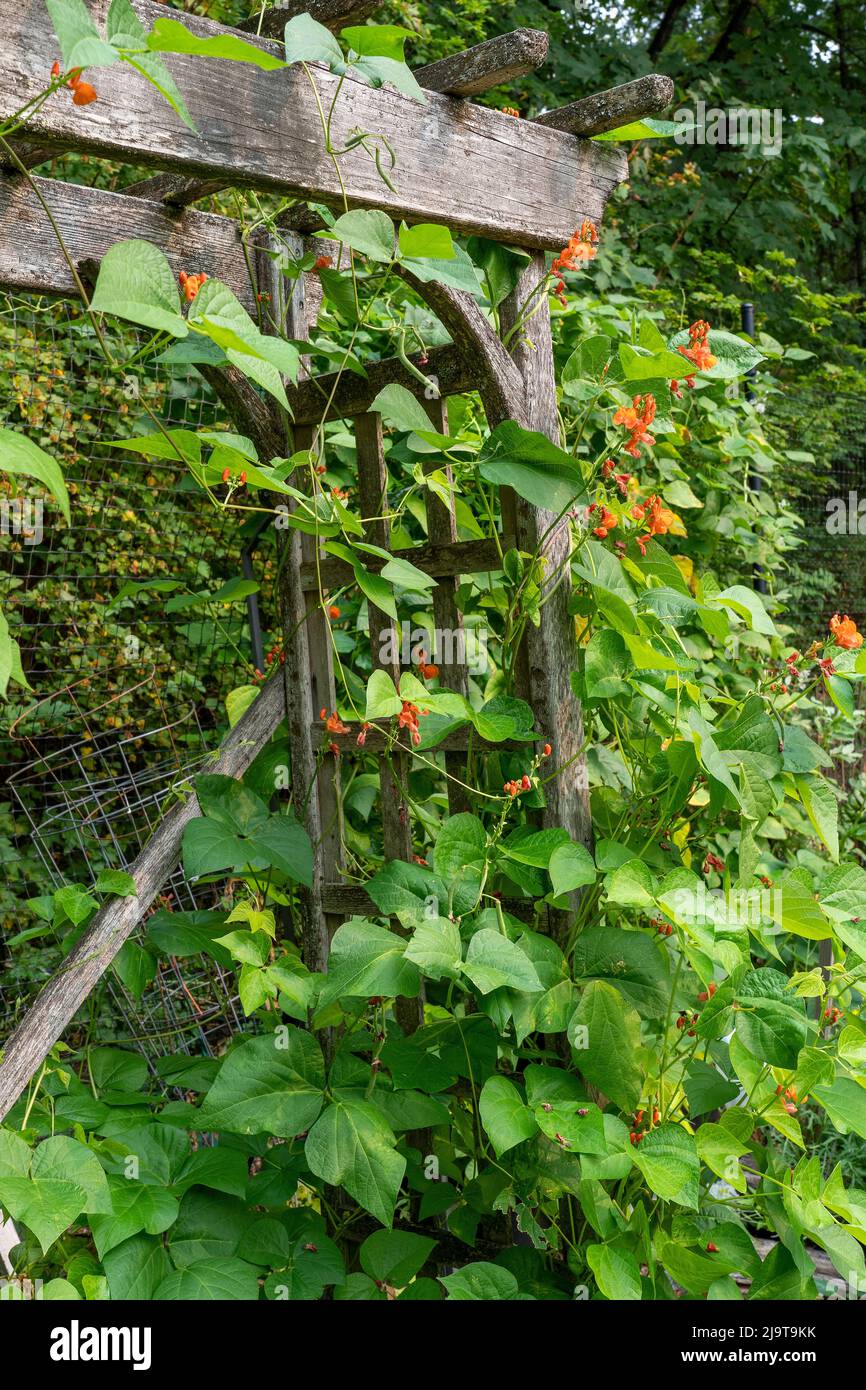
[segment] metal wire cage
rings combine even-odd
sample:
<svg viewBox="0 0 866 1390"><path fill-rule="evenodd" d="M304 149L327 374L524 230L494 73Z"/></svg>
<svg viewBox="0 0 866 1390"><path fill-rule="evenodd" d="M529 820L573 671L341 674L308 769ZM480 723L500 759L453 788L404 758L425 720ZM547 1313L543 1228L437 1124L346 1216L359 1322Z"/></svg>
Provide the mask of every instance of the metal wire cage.
<svg viewBox="0 0 866 1390"><path fill-rule="evenodd" d="M68 724L65 744L46 753L36 752L8 778L9 792L44 871L43 888L75 884L92 889L103 869L128 869L181 789L211 762L208 740L192 705L179 717L125 737L95 725L93 715L81 711L75 730ZM199 956L182 959L173 956L157 961L150 979L133 987L121 969L107 976L118 1043L136 1046L153 1064L176 1053L214 1056L227 1035L243 1026L232 977L212 960ZM156 907L164 912L195 911L220 907L218 890L190 884L179 867L166 882ZM7 1001L7 1014L18 1015L21 999ZM146 920L132 941L140 944L147 932ZM132 701L140 694L136 687L124 697ZM114 709L123 706L124 696L110 702Z"/></svg>

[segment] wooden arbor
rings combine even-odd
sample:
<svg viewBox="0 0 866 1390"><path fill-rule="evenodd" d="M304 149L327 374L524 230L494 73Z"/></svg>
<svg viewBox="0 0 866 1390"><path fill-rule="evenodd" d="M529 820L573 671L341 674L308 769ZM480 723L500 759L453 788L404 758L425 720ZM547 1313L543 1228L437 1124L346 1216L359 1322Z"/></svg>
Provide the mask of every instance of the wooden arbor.
<svg viewBox="0 0 866 1390"><path fill-rule="evenodd" d="M124 65L98 70L99 101L83 110L58 96L40 107L12 141L16 161L0 174L0 286L21 291L75 297L103 254L119 239L141 237L161 247L175 270L193 268L225 281L252 312L257 291L270 293L289 337L306 339L317 315L315 285L301 283L286 304L272 257L256 253L254 285L237 223L191 206L217 189L242 185L339 207L342 191L324 149L310 85L295 68L272 73L233 64L229 86L220 61L179 55L168 62L200 131L189 132L150 85ZM387 133L397 156L390 189L362 149L341 162L350 206L380 206L399 220L446 222L455 233L472 233L530 250L522 282L500 311L506 329L544 273L543 251L562 247L585 216L598 222L610 193L628 174L621 149L584 138L664 108L672 96L670 80L652 76L574 103L530 122L474 105L465 99L537 67L546 54L547 36L523 29L416 72L429 98L425 105L348 79L337 103L332 139L340 147L355 128ZM550 324L545 295L532 321L531 344L518 332L509 353L471 296L439 284L412 283L451 334L451 345L431 352L427 370L441 393L437 400L397 359L372 365L367 378L326 376L289 388L294 448L309 446L322 419L346 419L356 431L360 504L371 542L388 547L387 475L380 418L368 409L382 386L395 380L421 397L436 427L443 425L444 397L477 389L491 427L507 419L559 439ZM344 562L316 553L313 539L288 530L281 594L285 634L285 682L273 678L225 741L214 770L240 776L287 713L297 808L314 842L314 885L303 896L305 955L311 970L325 967L330 929L348 913L369 905L363 888L343 878L335 760L318 758L323 734L317 711L335 706L334 677L318 586L345 582ZM184 827L199 810L192 794L165 818L132 868L139 896L109 901L5 1046L0 1065L0 1119L7 1112L176 866ZM519 690L554 749L545 822L565 826L576 840L589 842L590 829L580 708L568 683L576 662L567 583L556 586L518 656ZM56 46L43 0L0 0L0 58L6 78L0 101L0 121L44 89ZM495 568L498 553L490 543L458 543L454 514L431 494L427 506L428 542L410 552L413 563L435 578L434 615L439 629L459 629L455 592L460 575ZM286 421L231 368L204 368L208 380L264 459L285 454L290 446ZM21 173L68 149L163 170L119 195ZM534 551L540 542L551 572L568 553L568 528L513 495L504 495L502 547ZM380 762L385 850L388 858L411 856L409 821L400 791L409 749ZM306 10L335 30L371 12L370 0L295 0L267 14L263 34L279 34L287 18ZM465 691L466 671L453 662L442 666L442 684ZM465 745L458 730L443 745L450 770L457 767ZM373 657L390 619L370 608ZM184 24L199 36L226 32L208 21L185 15ZM148 0L133 0L146 27L166 11ZM297 222L284 233L289 248L300 253L308 227ZM465 789L449 780L451 810L465 809ZM319 69L314 77L326 101L336 79ZM90 5L97 23L103 23L109 0ZM354 731L335 740L352 748ZM278 52L267 36L252 41Z"/></svg>

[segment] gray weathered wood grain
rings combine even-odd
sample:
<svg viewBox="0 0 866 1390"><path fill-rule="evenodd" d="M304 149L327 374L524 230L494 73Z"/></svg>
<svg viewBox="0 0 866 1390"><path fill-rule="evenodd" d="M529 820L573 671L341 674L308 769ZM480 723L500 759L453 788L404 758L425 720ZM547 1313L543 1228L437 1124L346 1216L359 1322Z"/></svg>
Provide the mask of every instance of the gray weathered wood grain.
<svg viewBox="0 0 866 1390"><path fill-rule="evenodd" d="M584 137L605 133L633 121L662 112L672 103L674 87L671 78L658 74L652 74L588 97L536 117L533 123Z"/></svg>
<svg viewBox="0 0 866 1390"><path fill-rule="evenodd" d="M365 540L386 550L390 549L390 519L388 505L388 471L384 452L382 418L378 413L364 413L354 420L359 502L364 528ZM398 859L410 862L412 855L412 830L409 804L405 796L410 768L410 755L401 750L399 744L379 758L380 805L383 850L386 863ZM371 661L374 669L385 671L398 686L401 670L397 629L393 619L368 600L368 626ZM397 997L395 1009L397 1019L406 1034L414 1032L424 1023L423 989L415 998ZM395 921L391 927L401 934L406 934Z"/></svg>
<svg viewBox="0 0 866 1390"><path fill-rule="evenodd" d="M332 127L334 146L342 149L357 129L388 136L397 157L389 190L365 149L352 149L340 162L350 205L380 207L408 220L447 222L456 232L472 232L532 246L561 247L585 215L598 222L610 193L627 175L625 154L433 92L423 105L389 87L376 90L348 77L337 101ZM165 59L199 128L190 132L151 84L123 63L91 72L99 99L86 107L74 107L65 90L58 91L28 122L21 136L49 148L74 149L189 176L214 177L303 198L340 204L340 180L325 149L315 99L304 71L297 66L265 73L249 65L187 55L170 55ZM46 65L57 46L43 0L0 0L0 59L5 77L0 92L0 118L10 114L44 88ZM314 68L314 80L326 109L339 80L323 69ZM166 11L152 0L134 0L134 8L148 27ZM225 32L209 21L185 14L182 22L194 33L207 36ZM89 7L98 24L103 24L109 0L97 0ZM277 46L264 40L249 40L277 55Z"/></svg>
<svg viewBox="0 0 866 1390"><path fill-rule="evenodd" d="M361 377L350 371L324 373L287 388L287 394L296 424L309 424L336 419L348 419L365 412L383 387L394 382L409 390L425 404L425 387L396 357L376 362L365 363L366 377ZM427 364L421 369L443 397L474 390L477 383L477 366L466 356L450 346L430 349ZM316 279L311 273L307 279Z"/></svg>
<svg viewBox="0 0 866 1390"><path fill-rule="evenodd" d="M205 179L181 176L163 172L126 187L124 191L126 196L144 198L151 201L164 203L170 207L182 208L190 205L225 188L225 180L221 178Z"/></svg>
<svg viewBox="0 0 866 1390"><path fill-rule="evenodd" d="M162 248L174 270L201 271L228 284L250 313L255 313L254 296L242 250L239 228L233 220L191 210L177 216L159 203L31 175L50 208L74 263L99 260L116 241L135 238L147 240ZM40 202L26 178L18 174L0 173L0 283L5 289L78 298L76 283Z"/></svg>
<svg viewBox="0 0 866 1390"><path fill-rule="evenodd" d="M424 89L462 97L478 95L532 72L544 63L548 53L549 37L544 31L522 28L493 38L470 48L414 70L414 77Z"/></svg>
<svg viewBox="0 0 866 1390"><path fill-rule="evenodd" d="M496 570L500 568L499 554L494 540L483 539L466 542L458 541L449 544L433 542L394 552L398 556L406 559L429 575L438 579ZM335 557L325 555L317 565L305 564L300 572L304 589L317 589L319 582L331 590L356 582L354 571L348 563ZM386 562L373 555L364 557L365 567L377 573ZM501 542L504 551L514 544L512 537L504 537Z"/></svg>
<svg viewBox="0 0 866 1390"><path fill-rule="evenodd" d="M44 987L22 1021L5 1044L0 1065L0 1121L6 1115L120 949L137 926L179 861L183 834L187 824L199 814L197 798L190 793L166 815L130 869L138 890L138 897L112 898L101 908L61 968ZM240 777L278 726L285 713L285 698L282 680L267 681L257 699L228 734L210 771Z"/></svg>
<svg viewBox="0 0 866 1390"><path fill-rule="evenodd" d="M343 0L286 0L288 2L266 7L260 5L249 18L241 22L238 27L243 31L269 38L282 38L287 21L301 14L308 13L318 22L336 33L348 25L361 24L380 6L382 0Z"/></svg>
<svg viewBox="0 0 866 1390"><path fill-rule="evenodd" d="M439 685L469 699L469 685L463 616L457 605L456 597L460 581L459 574L440 575L433 591L434 629L443 636L442 650L434 649L429 659L439 666ZM459 544L453 496L449 505L428 488L425 504L429 543L451 554ZM469 810L467 756L446 750L445 763L449 809L452 815ZM449 428L446 402L440 399L436 401L425 401L425 407L435 430L448 436ZM440 472L450 485L453 480L452 469L447 463L443 468L435 458L425 465L425 472Z"/></svg>

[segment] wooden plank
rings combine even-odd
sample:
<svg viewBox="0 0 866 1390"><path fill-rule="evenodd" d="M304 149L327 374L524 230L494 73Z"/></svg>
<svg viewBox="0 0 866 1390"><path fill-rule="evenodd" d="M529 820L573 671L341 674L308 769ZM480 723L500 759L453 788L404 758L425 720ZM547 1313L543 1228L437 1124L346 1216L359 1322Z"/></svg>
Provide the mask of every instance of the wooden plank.
<svg viewBox="0 0 866 1390"><path fill-rule="evenodd" d="M500 566L499 554L495 541L485 539L480 541L456 542L449 544L426 544L394 552L396 556L408 559L415 566L434 578L455 578L461 575L498 570ZM333 589L356 583L354 571L348 563L335 557L325 555L317 565L305 564L302 570L302 582L305 589L317 589L320 577L325 588ZM374 572L381 570L386 561L374 556L364 556L365 566ZM500 543L504 551L513 544L512 537L504 537Z"/></svg>
<svg viewBox="0 0 866 1390"><path fill-rule="evenodd" d="M31 175L36 188L48 204L75 265L99 260L116 241L140 237L162 248L174 270L202 271L227 283L251 314L255 315L255 299L243 254L238 227L231 219L190 211L174 216L162 204ZM30 293L79 297L75 281L43 207L28 180L18 174L0 173L0 284L3 288Z"/></svg>
<svg viewBox="0 0 866 1390"><path fill-rule="evenodd" d="M419 750L419 756L430 758L441 752L452 752L465 753L469 746L471 733L472 747L480 752L515 751L531 749L533 744L514 740L506 740L494 743L486 740L470 730L468 725L447 734L435 748ZM327 735L345 753L357 753L356 739L361 727L360 721L344 720L349 733L343 734ZM364 750L375 754L385 748L387 741L385 735L372 728L367 733ZM312 726L314 738L325 739L326 733L324 721L313 719ZM423 735L424 723L423 718L419 724Z"/></svg>
<svg viewBox="0 0 866 1390"><path fill-rule="evenodd" d="M552 528L556 517L517 498L512 500L514 523L519 549L533 553L540 548L551 582L538 629L529 623L522 645L521 694L532 707L540 735L552 744L552 755L541 771L545 777L557 774L544 784L546 803L542 818L544 826L563 826L575 840L592 848L592 828L585 757L580 753L584 740L581 706L571 690L570 675L578 666L574 621L568 610L571 588L568 564L570 538L567 518ZM549 303L544 293L539 308L525 328L514 335L512 354L524 380L527 426L560 443ZM503 302L500 311L503 332L507 332L517 320L524 302L546 272L543 256L533 256L512 295ZM560 914L550 925L555 934L562 935L565 925Z"/></svg>
<svg viewBox="0 0 866 1390"><path fill-rule="evenodd" d="M313 842L313 880L311 888L300 890L305 962L312 971L325 970L331 938L340 921L326 911L323 899L323 883L339 876L343 869L342 803L339 793L339 767L333 756L322 757L323 732L314 732L314 720L323 706L329 711L337 707L330 633L318 591L304 590L301 581L302 565L315 561L316 539L291 529L277 532L281 560L278 591L284 639L286 698L292 766L293 802ZM317 304L307 298L306 276L294 282L283 321L288 337L305 340L316 320ZM286 281L275 260L260 275L268 275L272 305L280 305ZM315 447L314 430L306 426L293 430L292 447L297 450ZM307 247L300 237L288 238L288 248L295 257L302 257Z"/></svg>
<svg viewBox="0 0 866 1390"><path fill-rule="evenodd" d="M388 550L390 542L387 493L388 476L384 455L381 415L369 413L358 416L354 423L355 429L359 502L367 541ZM390 760L383 760L380 767L383 840L386 858L411 859L412 845L409 809L401 790L408 778L408 758L395 750ZM385 671L397 686L401 678L400 645L396 624L390 616L368 601L368 625L372 668Z"/></svg>
<svg viewBox="0 0 866 1390"><path fill-rule="evenodd" d="M339 914L343 920L353 915L364 916L381 916L382 914L362 885L336 881L325 886L324 897L325 903L329 911ZM521 920L532 923L534 919L534 902L520 899L502 899L502 905L507 912Z"/></svg>
<svg viewBox="0 0 866 1390"><path fill-rule="evenodd" d="M183 833L188 823L200 814L196 797L192 794L166 815L129 870L137 885L138 897L113 898L101 908L63 965L41 991L26 1016L4 1046L0 1066L0 1121L4 1118L127 939L131 935L179 862ZM275 731L285 714L285 698L282 680L267 681L260 694L224 740L218 757L208 770L239 778Z"/></svg>
<svg viewBox="0 0 866 1390"><path fill-rule="evenodd" d="M390 542L390 522L388 512L388 474L383 445L382 419L378 413L365 413L354 420L359 500L366 541L388 550ZM409 805L403 792L409 781L410 756L394 747L379 758L380 800L383 851L386 862L397 859L412 861L412 831ZM385 671L398 686L401 670L397 629L394 620L368 600L368 629L373 669ZM423 990L416 999L398 997L395 1008L398 1022L406 1033L412 1033L422 1026L424 1017Z"/></svg>
<svg viewBox="0 0 866 1390"><path fill-rule="evenodd" d="M365 148L351 149L339 162L351 206L379 207L407 220L447 223L455 232L474 233L528 246L562 247L584 216L599 222L610 193L628 174L624 151L590 143L432 92L424 105L388 87L376 90L349 77L343 83L332 124L332 143L343 149L358 129L386 134L397 158L387 187ZM325 149L315 97L301 67L265 72L251 66L186 55L165 58L199 129L190 131L151 84L124 63L93 71L99 99L85 108L75 107L61 90L29 119L21 136L49 148L71 149L188 175L215 177L305 199L342 204L340 177ZM0 100L0 119L10 115L44 88L46 60L58 47L43 0L0 0L0 61L5 75ZM326 110L340 79L317 67L314 79ZM185 14L181 22L195 34L210 36L227 32L208 20ZM134 7L147 28L166 12L152 0L134 0ZM109 0L94 0L90 13L103 25ZM249 40L278 56L278 46L262 39Z"/></svg>
<svg viewBox="0 0 866 1390"><path fill-rule="evenodd" d="M297 15L308 13L318 22L334 32L338 32L347 25L362 24L381 4L383 0L286 0L288 2L260 9L239 24L238 28L248 34L254 34L269 38L282 38L286 23Z"/></svg>
<svg viewBox="0 0 866 1390"><path fill-rule="evenodd" d="M536 117L533 123L583 137L602 134L647 116L655 115L665 110L672 102L674 89L672 79L659 74L652 74L614 88L587 97Z"/></svg>
<svg viewBox="0 0 866 1390"><path fill-rule="evenodd" d="M286 390L296 424L310 424L336 419L350 419L365 412L381 389L387 384L396 383L409 390L425 404L425 387L404 365L398 358L389 358L379 362L365 363L366 377L361 377L348 370L323 373ZM478 384L478 364L452 346L430 349L428 363L423 371L442 396L456 395L474 390Z"/></svg>
<svg viewBox="0 0 866 1390"><path fill-rule="evenodd" d="M549 37L545 31L523 28L493 38L470 48L414 70L414 76L424 89L461 97L478 95L532 72L543 64L548 54Z"/></svg>
<svg viewBox="0 0 866 1390"><path fill-rule="evenodd" d="M220 178L208 179L185 177L163 172L128 186L124 190L125 196L142 198L152 201L161 202L171 207L186 207L205 197L221 191L226 185L225 180Z"/></svg>

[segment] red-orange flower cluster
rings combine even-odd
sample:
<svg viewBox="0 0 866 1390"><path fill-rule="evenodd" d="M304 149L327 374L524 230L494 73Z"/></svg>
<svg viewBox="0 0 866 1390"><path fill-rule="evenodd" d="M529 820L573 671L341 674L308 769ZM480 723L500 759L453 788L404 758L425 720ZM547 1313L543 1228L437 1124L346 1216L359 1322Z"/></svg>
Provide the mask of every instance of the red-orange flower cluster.
<svg viewBox="0 0 866 1390"><path fill-rule="evenodd" d="M715 365L718 359L711 353L708 343L708 335L710 331L710 326L706 321L698 320L690 326L688 331L690 340L689 347L680 346L678 350L684 357L692 363L697 370L708 370Z"/></svg>
<svg viewBox="0 0 866 1390"><path fill-rule="evenodd" d="M593 530L593 534L603 540L618 524L617 517L606 507L600 504L594 503L586 509L587 517L600 510L599 524Z"/></svg>
<svg viewBox="0 0 866 1390"><path fill-rule="evenodd" d="M199 290L208 278L205 273L189 274L185 271L181 271L178 277L179 283L187 302L191 303L196 297Z"/></svg>
<svg viewBox="0 0 866 1390"><path fill-rule="evenodd" d="M398 727L410 730L413 744L418 745L422 741L418 722L420 716L426 715L428 711L422 711L412 703L404 700L401 711L398 717Z"/></svg>
<svg viewBox="0 0 866 1390"><path fill-rule="evenodd" d="M636 458L640 458L640 444L651 445L655 443L655 439L649 433L649 428L656 414L656 401L652 394L634 396L631 407L619 407L614 414L612 424L621 425L629 432L629 441L623 446L625 452Z"/></svg>
<svg viewBox="0 0 866 1390"><path fill-rule="evenodd" d="M332 712L329 716L323 707L320 711L320 719L325 721L326 729L329 733L336 734L345 734L350 732L348 726L343 723L336 712Z"/></svg>
<svg viewBox="0 0 866 1390"><path fill-rule="evenodd" d="M722 874L725 869L724 861L710 851L706 856L702 866L702 873L707 874L713 870Z"/></svg>
<svg viewBox="0 0 866 1390"><path fill-rule="evenodd" d="M426 653L422 650L419 654L418 666L419 672L423 679L434 679L439 676L439 669L438 665L427 662Z"/></svg>
<svg viewBox="0 0 866 1390"><path fill-rule="evenodd" d="M82 80L81 75L81 69L71 72L67 85L73 90L73 104L80 106L85 106L97 100L97 93L92 85ZM58 78L61 74L60 63L56 59L51 68L51 78Z"/></svg>
<svg viewBox="0 0 866 1390"><path fill-rule="evenodd" d="M565 306L565 288L562 276L562 271L578 269L578 262L586 262L594 259L597 254L598 233L596 227L588 218L584 218L580 228L576 230L566 246L553 261L550 274L555 278L553 292Z"/></svg>

